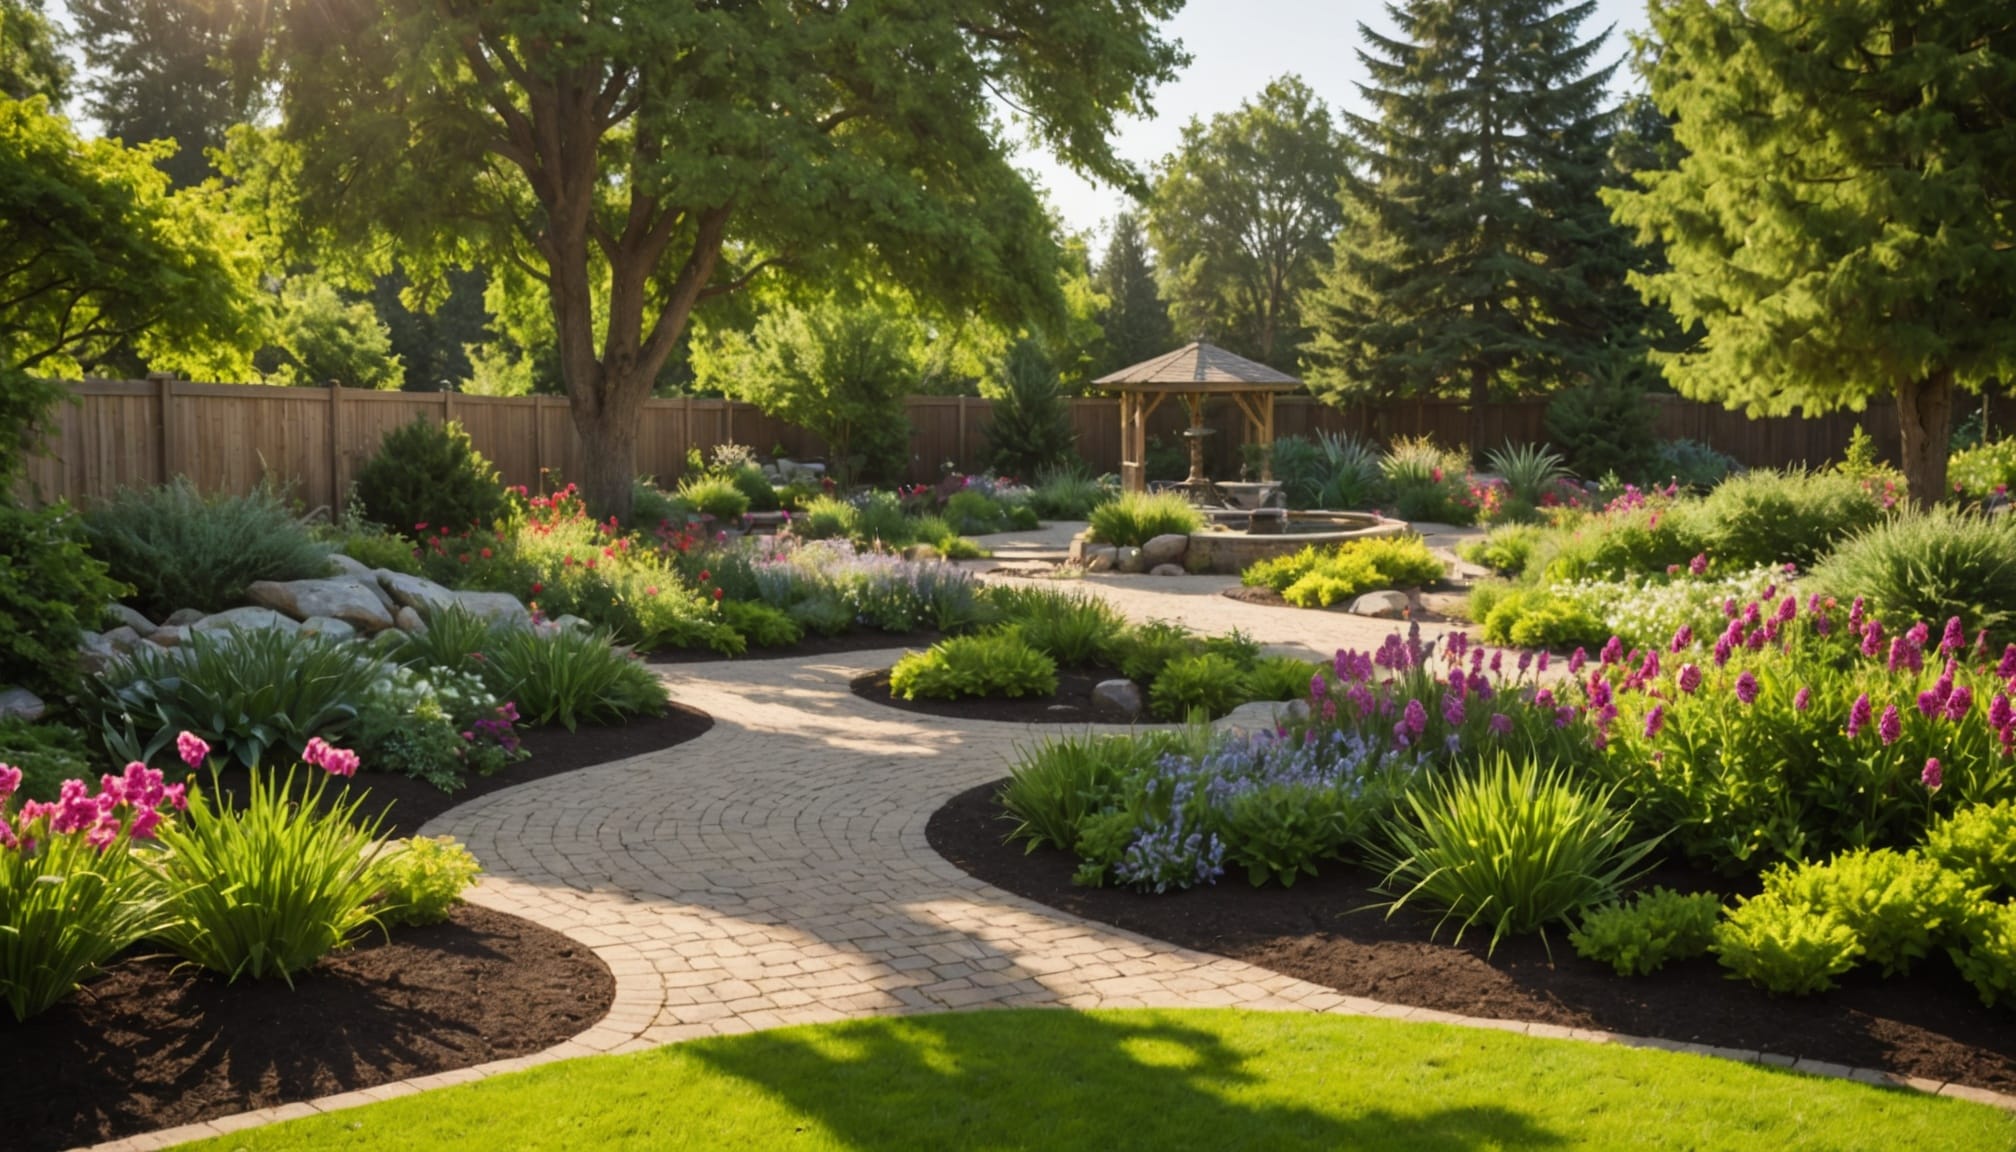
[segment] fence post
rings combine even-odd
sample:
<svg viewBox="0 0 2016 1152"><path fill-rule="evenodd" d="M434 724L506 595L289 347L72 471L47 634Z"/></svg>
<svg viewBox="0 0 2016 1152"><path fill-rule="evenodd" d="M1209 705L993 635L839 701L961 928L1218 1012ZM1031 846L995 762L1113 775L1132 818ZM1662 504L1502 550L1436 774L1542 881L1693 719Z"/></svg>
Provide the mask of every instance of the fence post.
<svg viewBox="0 0 2016 1152"><path fill-rule="evenodd" d="M534 431L534 486L541 495L545 494L546 455L546 444L545 421L543 414L543 397L535 394L531 397L533 409L532 419Z"/></svg>
<svg viewBox="0 0 2016 1152"><path fill-rule="evenodd" d="M454 415L453 403L455 394L453 390L444 388L441 392L442 401L443 423L444 427L453 421Z"/></svg>
<svg viewBox="0 0 2016 1152"><path fill-rule="evenodd" d="M173 409L174 399L173 387L175 380L173 373L151 373L158 386L158 403L160 411L160 480L164 485L173 479L177 441Z"/></svg>
<svg viewBox="0 0 2016 1152"><path fill-rule="evenodd" d="M339 520L346 508L347 500L343 462L343 439L341 433L340 414L342 389L339 381L331 379L327 387L329 402L328 409L331 498L330 502L332 523Z"/></svg>
<svg viewBox="0 0 2016 1152"><path fill-rule="evenodd" d="M968 454L968 397L959 394L957 401L956 449L959 468L962 473L970 470Z"/></svg>

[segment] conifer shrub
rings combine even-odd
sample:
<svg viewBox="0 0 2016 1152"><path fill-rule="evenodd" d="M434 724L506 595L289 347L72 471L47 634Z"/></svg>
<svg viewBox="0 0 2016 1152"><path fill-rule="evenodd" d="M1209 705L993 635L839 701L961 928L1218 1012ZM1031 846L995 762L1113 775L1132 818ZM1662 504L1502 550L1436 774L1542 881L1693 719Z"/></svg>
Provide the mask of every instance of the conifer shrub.
<svg viewBox="0 0 2016 1152"><path fill-rule="evenodd" d="M487 527L507 513L506 499L497 471L475 447L464 427L455 421L437 425L423 416L386 434L377 452L356 477L356 494L368 519L400 533L413 534L446 527L452 530Z"/></svg>

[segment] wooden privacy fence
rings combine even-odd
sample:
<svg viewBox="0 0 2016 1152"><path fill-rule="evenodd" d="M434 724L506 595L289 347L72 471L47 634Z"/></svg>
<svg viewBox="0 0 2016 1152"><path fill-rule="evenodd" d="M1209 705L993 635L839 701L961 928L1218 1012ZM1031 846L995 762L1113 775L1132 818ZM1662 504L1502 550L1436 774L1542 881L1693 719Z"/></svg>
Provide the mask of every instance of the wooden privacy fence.
<svg viewBox="0 0 2016 1152"><path fill-rule="evenodd" d="M48 451L30 463L24 482L28 499L88 502L124 487L153 484L186 474L204 491L247 492L268 476L289 484L306 505L338 507L349 483L388 430L419 417L460 422L508 483L551 487L577 472L580 449L564 397L500 397L198 383L153 378L146 381L90 381L72 386L73 402L58 408ZM1867 412L1757 420L1677 397L1650 397L1660 437L1703 440L1749 466L1816 464L1839 457L1856 423L1862 423L1885 458L1897 458L1897 419L1888 403L1872 404ZM699 397L647 400L639 427L638 470L671 484L685 472L687 452L733 442L815 460L826 450L817 437L741 403ZM1470 435L1470 410L1461 402L1436 400L1336 407L1309 397L1283 397L1276 406L1278 436L1347 433L1386 442L1398 436L1427 435L1452 446ZM905 400L911 427L910 480L927 482L952 468L977 471L987 466L992 403L982 398L919 396ZM1113 399L1083 398L1068 401L1080 459L1095 472L1118 471L1120 444L1119 412ZM1484 411L1485 446L1544 441L1545 400L1493 403ZM1212 404L1205 420L1220 431L1210 446L1213 476L1236 476L1240 436L1236 408ZM1175 449L1187 418L1179 405L1163 405L1150 421L1150 434Z"/></svg>

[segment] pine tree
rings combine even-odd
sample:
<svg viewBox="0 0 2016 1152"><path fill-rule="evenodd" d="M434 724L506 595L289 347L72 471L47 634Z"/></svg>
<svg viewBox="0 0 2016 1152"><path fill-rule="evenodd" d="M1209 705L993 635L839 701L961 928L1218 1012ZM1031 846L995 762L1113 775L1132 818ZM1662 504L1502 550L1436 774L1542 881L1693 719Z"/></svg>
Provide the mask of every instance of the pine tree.
<svg viewBox="0 0 2016 1152"><path fill-rule="evenodd" d="M68 0L90 72L86 105L106 134L133 143L162 139L177 141L178 151L158 164L180 188L196 184L215 172L204 152L224 146L226 130L259 112L263 96L255 78L263 31L249 9L223 0Z"/></svg>
<svg viewBox="0 0 2016 1152"><path fill-rule="evenodd" d="M1032 477L1042 468L1065 463L1075 446L1075 437L1055 371L1038 342L1024 337L1011 345L1000 367L1001 398L995 403L992 422L987 433L995 470L1022 478Z"/></svg>
<svg viewBox="0 0 2016 1152"><path fill-rule="evenodd" d="M1681 393L1768 415L1856 408L1884 394L1897 399L1905 475L1914 500L1928 503L1945 495L1948 434L1955 391L2016 377L2016 81L2016 13L2006 0L1667 0L1650 10L1661 47L1651 67L1652 93L1685 151L1673 169L1641 175L1643 190L1612 195L1619 219L1665 245L1670 269L1638 280L1649 295L1704 331L1698 344L1663 364L1668 379Z"/></svg>
<svg viewBox="0 0 2016 1152"><path fill-rule="evenodd" d="M1344 223L1337 236L1330 268L1303 307L1314 336L1304 350L1311 386L1327 395L1467 395L1472 405L1473 447L1480 449L1481 406L1495 392L1543 390L1593 372L1630 324L1609 301L1620 296L1630 253L1596 195L1608 173L1604 94L1616 65L1592 66L1609 33L1579 40L1580 27L1596 8L1594 0L1406 0L1390 9L1401 34L1393 39L1360 25L1370 83L1361 87L1377 118L1350 116L1348 125L1363 147L1363 166L1344 180Z"/></svg>
<svg viewBox="0 0 2016 1152"><path fill-rule="evenodd" d="M1097 289L1109 301L1100 319L1105 333L1106 358L1097 374L1102 375L1172 350L1176 342L1168 310L1160 297L1140 216L1132 212L1122 212L1114 219L1113 230L1094 280Z"/></svg>

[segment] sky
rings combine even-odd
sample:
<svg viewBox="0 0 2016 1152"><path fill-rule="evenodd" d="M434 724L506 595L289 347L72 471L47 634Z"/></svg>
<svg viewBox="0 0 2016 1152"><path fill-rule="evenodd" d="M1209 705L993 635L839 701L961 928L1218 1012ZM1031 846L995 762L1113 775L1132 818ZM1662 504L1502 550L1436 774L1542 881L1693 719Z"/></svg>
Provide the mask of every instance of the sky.
<svg viewBox="0 0 2016 1152"><path fill-rule="evenodd" d="M1298 74L1328 105L1366 111L1354 85L1364 74L1356 55L1359 22L1390 31L1384 4L1375 0L1191 0L1165 31L1181 41L1194 59L1177 79L1157 90L1154 119L1124 121L1116 138L1119 154L1146 170L1178 145L1182 127L1193 117L1208 119L1259 93L1269 80L1286 73ZM1043 187L1068 228L1104 236L1104 222L1128 204L1124 192L1085 181L1041 152L1027 151L1021 161ZM1598 13L1583 27L1586 36L1614 24L1608 58L1622 57L1629 52L1623 33L1646 29L1644 0L1598 0Z"/></svg>

